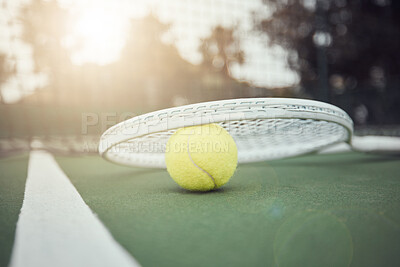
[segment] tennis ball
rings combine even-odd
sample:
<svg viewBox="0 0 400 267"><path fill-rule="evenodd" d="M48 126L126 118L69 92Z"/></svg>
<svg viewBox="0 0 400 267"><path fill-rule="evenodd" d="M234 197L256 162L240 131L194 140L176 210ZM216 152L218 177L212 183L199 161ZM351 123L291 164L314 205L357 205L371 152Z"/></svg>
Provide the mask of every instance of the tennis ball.
<svg viewBox="0 0 400 267"><path fill-rule="evenodd" d="M181 128L174 133L169 139L167 143L165 157L168 172L175 182L183 188L193 191L207 191L216 189L227 183L234 173L237 165L237 147L233 139L225 129L215 123L205 125Z"/></svg>

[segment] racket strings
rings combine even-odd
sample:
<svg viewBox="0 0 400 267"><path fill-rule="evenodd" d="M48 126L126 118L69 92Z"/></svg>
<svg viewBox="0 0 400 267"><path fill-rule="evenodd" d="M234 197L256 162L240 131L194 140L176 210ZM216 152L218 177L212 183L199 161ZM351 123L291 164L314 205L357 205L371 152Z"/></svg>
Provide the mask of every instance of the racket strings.
<svg viewBox="0 0 400 267"><path fill-rule="evenodd" d="M234 139L238 147L240 162L251 162L258 159L274 159L298 155L317 150L328 145L340 142L345 141L349 138L347 130L341 125L331 122L308 119L254 119L250 120L230 121L218 123L229 132ZM167 142L169 138L177 129L161 132L153 133L132 139L128 141L116 145L109 151L109 155L115 159L125 162L132 162L146 164L150 165L163 160Z"/></svg>

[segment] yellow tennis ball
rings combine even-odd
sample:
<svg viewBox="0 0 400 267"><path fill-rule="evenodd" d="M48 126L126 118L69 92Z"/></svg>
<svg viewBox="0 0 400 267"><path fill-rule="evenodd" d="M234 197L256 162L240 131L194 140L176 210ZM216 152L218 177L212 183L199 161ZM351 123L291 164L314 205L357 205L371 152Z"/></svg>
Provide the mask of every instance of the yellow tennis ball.
<svg viewBox="0 0 400 267"><path fill-rule="evenodd" d="M215 123L205 125L181 128L174 133L169 139L167 143L165 158L168 172L175 182L184 188L193 191L207 191L216 189L227 183L234 173L237 166L237 147L233 139L225 129Z"/></svg>

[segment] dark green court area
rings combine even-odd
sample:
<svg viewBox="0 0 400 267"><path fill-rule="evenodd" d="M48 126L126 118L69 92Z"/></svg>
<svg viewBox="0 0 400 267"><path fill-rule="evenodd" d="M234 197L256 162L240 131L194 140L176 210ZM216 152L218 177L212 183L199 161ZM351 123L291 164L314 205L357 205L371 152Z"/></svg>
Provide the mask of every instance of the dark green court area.
<svg viewBox="0 0 400 267"><path fill-rule="evenodd" d="M24 197L25 182L27 177L28 159L28 155L20 155L20 156L4 158L0 158L0 266L8 266L14 242L15 232L16 226L20 212Z"/></svg>
<svg viewBox="0 0 400 267"><path fill-rule="evenodd" d="M352 153L316 155L278 161L241 165L230 182L220 190L207 193L192 193L179 188L164 170L129 168L111 164L98 157L82 157L78 158L56 157L59 163L86 202L108 228L114 237L144 266L382 266L400 266L400 158Z"/></svg>

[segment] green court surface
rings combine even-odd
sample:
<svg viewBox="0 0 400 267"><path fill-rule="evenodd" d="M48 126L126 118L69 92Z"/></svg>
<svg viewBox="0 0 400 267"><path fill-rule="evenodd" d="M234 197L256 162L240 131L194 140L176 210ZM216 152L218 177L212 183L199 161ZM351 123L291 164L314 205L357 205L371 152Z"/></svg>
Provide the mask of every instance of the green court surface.
<svg viewBox="0 0 400 267"><path fill-rule="evenodd" d="M179 188L164 170L132 168L118 166L105 161L99 157L56 157L57 161L91 209L96 213L118 242L124 247L144 266L364 266L400 266L400 158L384 156L353 153L314 155L278 161L241 165L230 182L220 190L207 193L192 193ZM14 188L20 193L20 188Z"/></svg>
<svg viewBox="0 0 400 267"><path fill-rule="evenodd" d="M27 176L28 158L27 156L19 156L10 158L0 159L0 266L7 266L11 255L14 239L16 225L22 204L24 196L25 181Z"/></svg>
<svg viewBox="0 0 400 267"><path fill-rule="evenodd" d="M400 158L356 153L314 155L271 162L241 165L230 182L220 190L207 193L193 193L179 188L164 170L121 167L110 163L97 156L87 157L56 157L57 162L70 179L90 208L95 212L117 241L144 266L400 266ZM0 159L0 266L7 266L11 255L18 215L22 205L28 162L27 156Z"/></svg>

